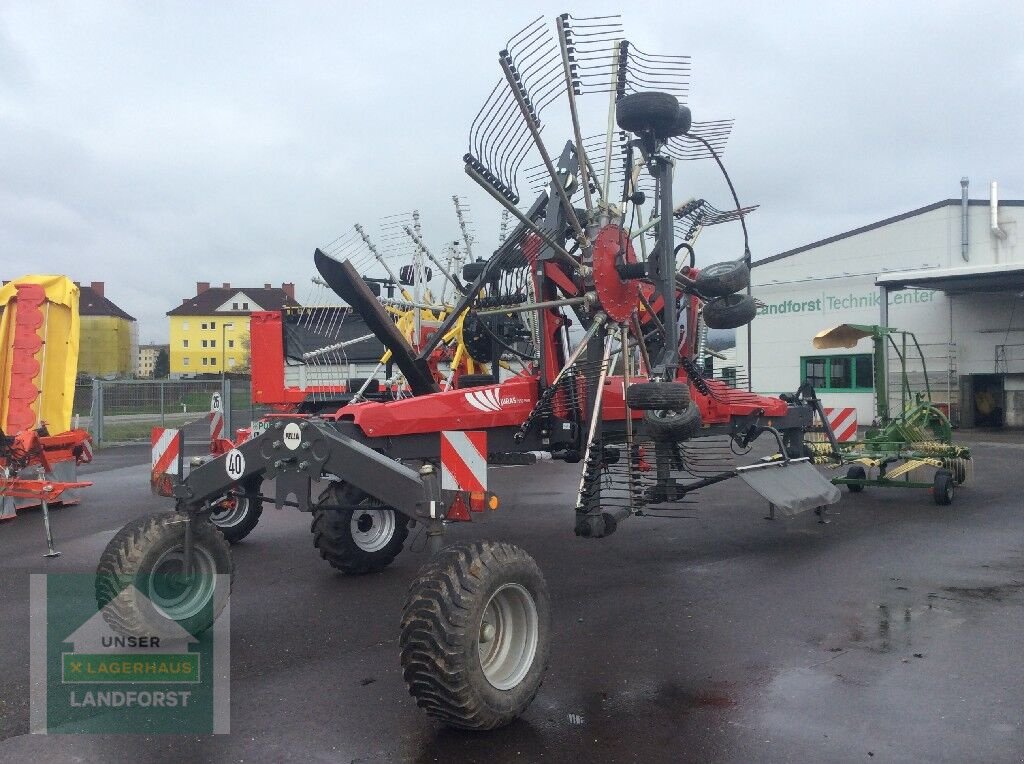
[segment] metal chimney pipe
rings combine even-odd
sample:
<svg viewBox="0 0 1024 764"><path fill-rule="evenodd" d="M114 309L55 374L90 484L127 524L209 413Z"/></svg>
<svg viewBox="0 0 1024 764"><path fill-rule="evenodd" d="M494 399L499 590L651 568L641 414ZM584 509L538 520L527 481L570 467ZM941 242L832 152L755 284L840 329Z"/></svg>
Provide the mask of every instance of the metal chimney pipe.
<svg viewBox="0 0 1024 764"><path fill-rule="evenodd" d="M969 180L967 176L962 176L960 183L962 191L961 202L961 224L962 229L961 242L961 255L964 262L969 261L968 242L968 190Z"/></svg>
<svg viewBox="0 0 1024 764"><path fill-rule="evenodd" d="M999 227L998 218L998 189L996 181L992 181L990 185L990 229L993 235L1000 240L1005 240L1008 234Z"/></svg>

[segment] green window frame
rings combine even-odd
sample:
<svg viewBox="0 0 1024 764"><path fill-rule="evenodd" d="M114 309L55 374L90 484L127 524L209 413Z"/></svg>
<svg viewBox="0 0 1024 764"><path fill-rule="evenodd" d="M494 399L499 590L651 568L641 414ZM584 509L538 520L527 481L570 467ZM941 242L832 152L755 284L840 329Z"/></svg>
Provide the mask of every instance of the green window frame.
<svg viewBox="0 0 1024 764"><path fill-rule="evenodd" d="M873 360L871 354L840 354L823 356L801 356L801 380L810 382L817 391L840 392L873 392Z"/></svg>

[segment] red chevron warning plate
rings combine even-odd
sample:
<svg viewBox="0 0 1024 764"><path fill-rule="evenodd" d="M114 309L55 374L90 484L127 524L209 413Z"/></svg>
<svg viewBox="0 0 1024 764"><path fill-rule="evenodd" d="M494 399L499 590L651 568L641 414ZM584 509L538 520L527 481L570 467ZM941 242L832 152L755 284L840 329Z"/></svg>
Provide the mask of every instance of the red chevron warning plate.
<svg viewBox="0 0 1024 764"><path fill-rule="evenodd" d="M176 429L153 428L151 433L152 453L151 476L151 489L155 495L172 496L173 490L174 476L179 476L182 440L181 431Z"/></svg>
<svg viewBox="0 0 1024 764"><path fill-rule="evenodd" d="M442 477L441 484L442 489L476 492L486 491L487 479L487 440L485 431L442 431L440 452Z"/></svg>

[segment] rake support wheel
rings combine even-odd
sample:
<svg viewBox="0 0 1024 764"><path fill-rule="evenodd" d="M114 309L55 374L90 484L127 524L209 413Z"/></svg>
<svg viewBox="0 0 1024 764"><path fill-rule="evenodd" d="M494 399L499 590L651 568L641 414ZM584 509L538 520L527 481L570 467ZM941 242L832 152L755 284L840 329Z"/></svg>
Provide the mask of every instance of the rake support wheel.
<svg viewBox="0 0 1024 764"><path fill-rule="evenodd" d="M263 507L259 499L250 497L261 492L262 479L258 477L238 486L246 496L230 496L217 505L211 513L210 520L218 528L229 543L234 544L245 538L257 525L261 516Z"/></svg>
<svg viewBox="0 0 1024 764"><path fill-rule="evenodd" d="M757 309L753 297L746 294L733 294L723 297L718 297L706 303L703 309L703 316L705 324L712 329L734 329L744 326L752 321L756 316Z"/></svg>
<svg viewBox="0 0 1024 764"><path fill-rule="evenodd" d="M684 132L689 129L689 119L681 120L681 107L676 97L668 93L652 91L632 93L621 98L616 104L616 119L618 126L624 130L638 134L651 131L660 138L670 137L685 126Z"/></svg>
<svg viewBox="0 0 1024 764"><path fill-rule="evenodd" d="M221 575L233 576L234 570L230 547L218 529L205 518L193 518L193 576L185 575L183 554L187 516L171 511L142 517L128 523L108 542L97 568L95 586L96 599L106 621L118 633L131 636L172 635L183 629L195 635L210 627L226 603L228 592L218 590Z"/></svg>
<svg viewBox="0 0 1024 764"><path fill-rule="evenodd" d="M699 408L695 404L691 403L680 410L663 409L659 410L645 410L644 415L644 421L648 431L654 441L659 442L664 441L673 443L688 440L699 432L702 424L702 420Z"/></svg>
<svg viewBox="0 0 1024 764"><path fill-rule="evenodd" d="M690 397L688 385L675 382L643 382L630 385L626 391L626 403L630 408L638 410L658 410L681 411L690 404Z"/></svg>
<svg viewBox="0 0 1024 764"><path fill-rule="evenodd" d="M714 264L700 270L696 279L696 288L703 295L710 297L725 297L745 289L750 285L750 270L743 260L722 262Z"/></svg>
<svg viewBox="0 0 1024 764"><path fill-rule="evenodd" d="M537 563L521 549L511 544L495 542L460 542L446 548L424 566L410 588L402 619L400 641L403 676L411 694L428 715L452 727L484 731L503 726L518 718L534 699L542 682L550 650L550 602L546 584Z"/></svg>
<svg viewBox="0 0 1024 764"><path fill-rule="evenodd" d="M408 534L408 518L390 507L368 507L364 509L327 509L314 507L311 528L315 545L323 559L333 567L349 575L360 575L379 572L389 565L401 551ZM368 500L366 494L344 483L333 483L323 494L320 504L347 506L358 505Z"/></svg>

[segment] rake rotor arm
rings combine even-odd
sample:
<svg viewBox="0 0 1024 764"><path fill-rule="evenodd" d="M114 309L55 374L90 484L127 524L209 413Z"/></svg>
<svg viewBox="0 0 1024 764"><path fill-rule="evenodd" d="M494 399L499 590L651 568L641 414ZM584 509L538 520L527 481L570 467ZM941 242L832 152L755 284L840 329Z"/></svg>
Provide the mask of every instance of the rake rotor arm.
<svg viewBox="0 0 1024 764"><path fill-rule="evenodd" d="M515 69L510 57L506 54L498 56L502 69L540 155L551 179L551 184L559 195L564 213L569 224L573 229L581 246L586 246L587 238L582 228L563 184L554 166L540 135L540 129L534 112L527 99L520 83L521 79Z"/></svg>
<svg viewBox="0 0 1024 764"><path fill-rule="evenodd" d="M416 357L408 343L398 330L394 323L348 261L340 263L326 255L319 248L315 250L314 259L317 269L333 290L362 316L367 326L380 340L391 353L394 361L408 381L414 395L436 392L441 390L430 373L423 357Z"/></svg>

